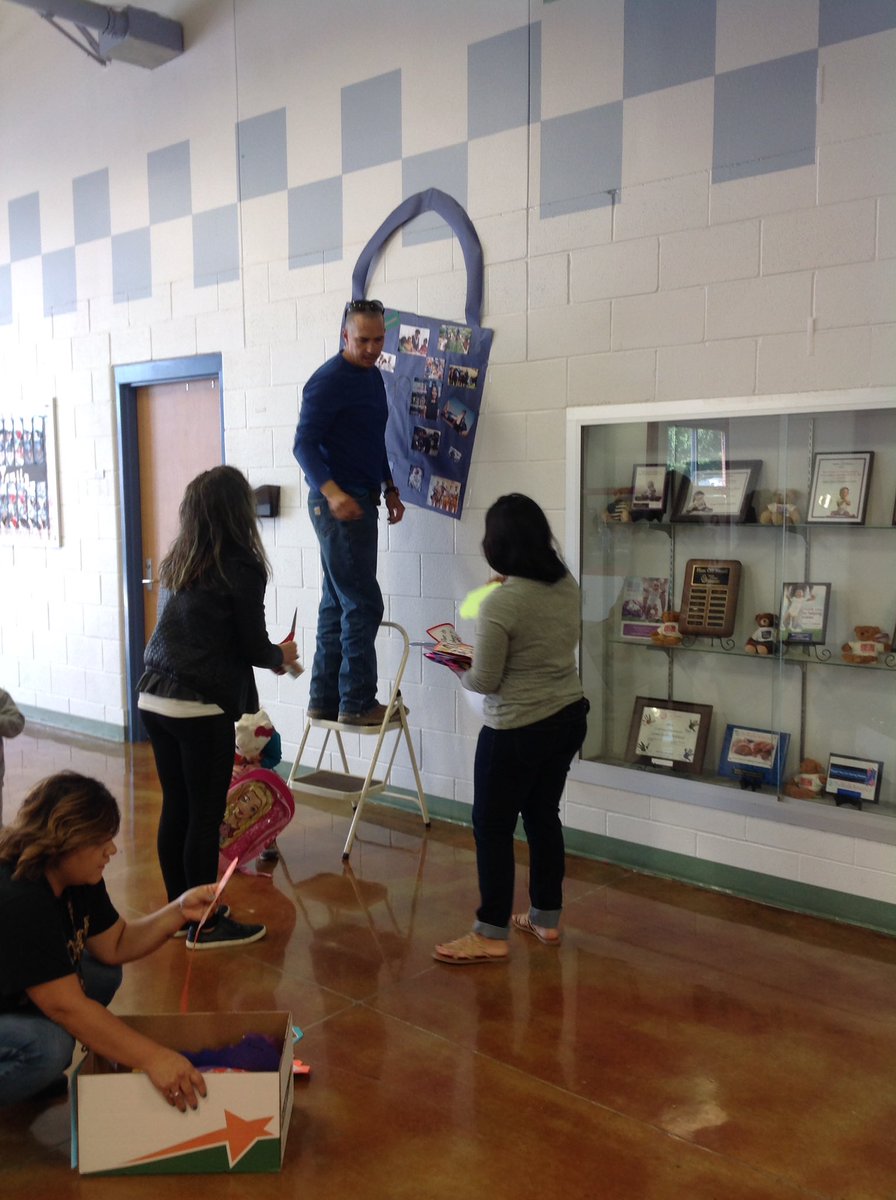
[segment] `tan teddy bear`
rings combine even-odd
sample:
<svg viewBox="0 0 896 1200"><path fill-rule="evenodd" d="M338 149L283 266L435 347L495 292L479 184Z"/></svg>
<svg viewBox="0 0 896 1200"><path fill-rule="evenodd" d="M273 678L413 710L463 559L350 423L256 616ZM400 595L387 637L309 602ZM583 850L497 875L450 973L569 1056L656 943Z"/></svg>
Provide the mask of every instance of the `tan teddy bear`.
<svg viewBox="0 0 896 1200"><path fill-rule="evenodd" d="M794 489L779 489L774 492L766 508L760 515L759 520L761 524L779 526L789 524L796 524L801 522L801 515L796 503L798 492Z"/></svg>
<svg viewBox="0 0 896 1200"><path fill-rule="evenodd" d="M879 655L889 653L892 648L890 639L879 626L871 626L857 625L855 629L855 639L842 645L842 658L847 662L860 665L868 665L876 662Z"/></svg>
<svg viewBox="0 0 896 1200"><path fill-rule="evenodd" d="M650 636L653 643L664 646L674 646L679 644L683 636L678 627L678 622L680 614L676 611L667 610L663 612L662 617L663 622L659 629L654 631Z"/></svg>
<svg viewBox="0 0 896 1200"><path fill-rule="evenodd" d="M813 799L823 791L827 778L822 764L816 760L808 758L801 760L799 770L796 775L783 786L783 793L790 797L802 799Z"/></svg>
<svg viewBox="0 0 896 1200"><path fill-rule="evenodd" d="M773 654L776 648L776 631L777 619L774 613L768 612L755 614L756 627L744 645L747 653L765 656Z"/></svg>

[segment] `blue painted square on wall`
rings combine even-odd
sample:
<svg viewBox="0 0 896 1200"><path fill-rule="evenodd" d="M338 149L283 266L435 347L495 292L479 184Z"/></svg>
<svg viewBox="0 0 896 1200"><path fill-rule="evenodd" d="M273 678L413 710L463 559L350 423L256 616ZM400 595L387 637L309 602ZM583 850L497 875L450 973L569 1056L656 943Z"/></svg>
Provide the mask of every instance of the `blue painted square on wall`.
<svg viewBox="0 0 896 1200"><path fill-rule="evenodd" d="M819 45L825 46L860 37L876 34L896 27L896 3L892 0L819 0Z"/></svg>
<svg viewBox="0 0 896 1200"><path fill-rule="evenodd" d="M73 179L73 201L75 244L79 245L110 236L111 229L109 175L107 168Z"/></svg>
<svg viewBox="0 0 896 1200"><path fill-rule="evenodd" d="M47 317L73 312L77 309L77 291L75 251L73 247L44 254L42 262L43 298L44 314Z"/></svg>
<svg viewBox="0 0 896 1200"><path fill-rule="evenodd" d="M468 47L467 112L469 138L482 137L527 125L540 119L541 77L541 26L538 22L472 44Z"/></svg>
<svg viewBox="0 0 896 1200"><path fill-rule="evenodd" d="M712 181L716 183L812 164L815 160L817 51L813 50L753 65L718 75L715 81L713 166Z"/></svg>
<svg viewBox="0 0 896 1200"><path fill-rule="evenodd" d="M603 207L612 203L611 191L618 191L621 185L623 105L621 101L543 121L541 127L541 157L540 214L543 218Z"/></svg>
<svg viewBox="0 0 896 1200"><path fill-rule="evenodd" d="M623 91L625 99L712 76L715 72L716 0L625 0Z"/></svg>
<svg viewBox="0 0 896 1200"><path fill-rule="evenodd" d="M154 224L191 215L192 208L190 146L188 140L150 153L147 157L150 223Z"/></svg>
<svg viewBox="0 0 896 1200"><path fill-rule="evenodd" d="M413 194L435 187L453 197L466 210L467 204L468 166L467 143L461 143L406 158L402 161L402 198L406 199ZM439 240L453 236L451 229L443 219L434 213L428 212L414 218L402 231L403 245L411 245Z"/></svg>
<svg viewBox="0 0 896 1200"><path fill-rule="evenodd" d="M193 262L195 287L214 285L220 282L232 282L239 279L240 259L238 209L234 204L194 215L193 220Z"/></svg>
<svg viewBox="0 0 896 1200"><path fill-rule="evenodd" d="M277 110L238 122L236 128L239 192L240 200L246 200L287 190L286 109L282 108Z"/></svg>
<svg viewBox="0 0 896 1200"><path fill-rule="evenodd" d="M13 262L41 254L41 240L39 194L35 192L9 201L8 209L10 257Z"/></svg>
<svg viewBox="0 0 896 1200"><path fill-rule="evenodd" d="M401 71L394 71L341 88L341 107L342 169L344 173L381 165L401 159L402 140Z"/></svg>
<svg viewBox="0 0 896 1200"><path fill-rule="evenodd" d="M151 251L150 231L147 227L113 236L111 242L113 285L113 299L116 303L148 298L152 290Z"/></svg>
<svg viewBox="0 0 896 1200"><path fill-rule="evenodd" d="M13 319L11 269L9 264L0 264L0 324L11 324Z"/></svg>
<svg viewBox="0 0 896 1200"><path fill-rule="evenodd" d="M288 249L290 269L342 259L343 196L341 175L288 189Z"/></svg>

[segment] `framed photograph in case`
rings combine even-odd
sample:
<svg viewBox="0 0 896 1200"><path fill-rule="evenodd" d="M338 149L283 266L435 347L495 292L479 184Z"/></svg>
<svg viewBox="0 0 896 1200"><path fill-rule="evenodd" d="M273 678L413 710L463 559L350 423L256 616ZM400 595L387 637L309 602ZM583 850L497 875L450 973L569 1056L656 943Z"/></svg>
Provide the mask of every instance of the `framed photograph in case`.
<svg viewBox="0 0 896 1200"><path fill-rule="evenodd" d="M651 634L661 627L664 612L669 608L669 577L627 577L624 582L621 597L620 635L623 639L644 642L650 640Z"/></svg>
<svg viewBox="0 0 896 1200"><path fill-rule="evenodd" d="M712 467L698 468L683 478L677 493L672 519L677 522L742 524L747 518L761 463L757 460L737 462L726 462Z"/></svg>
<svg viewBox="0 0 896 1200"><path fill-rule="evenodd" d="M665 464L636 464L633 468L631 514L632 520L660 520L666 511L668 504L672 473Z"/></svg>
<svg viewBox="0 0 896 1200"><path fill-rule="evenodd" d="M783 587L778 630L779 641L783 643L821 645L825 643L831 584L827 583L797 581L784 583Z"/></svg>
<svg viewBox="0 0 896 1200"><path fill-rule="evenodd" d="M700 774L702 770L712 713L710 705L637 696L635 700L626 752L627 761L662 767L678 772Z"/></svg>
<svg viewBox="0 0 896 1200"><path fill-rule="evenodd" d="M874 455L873 451L815 452L814 457L807 518L808 523L834 523L848 525L862 525L865 521L869 484Z"/></svg>
<svg viewBox="0 0 896 1200"><path fill-rule="evenodd" d="M863 801L879 803L883 766L883 762L852 756L830 753L828 761L825 792L834 796L837 805L854 804L860 808Z"/></svg>
<svg viewBox="0 0 896 1200"><path fill-rule="evenodd" d="M744 727L730 723L726 729L718 770L720 776L738 779L742 788L755 789L763 783L781 789L790 739L790 733Z"/></svg>

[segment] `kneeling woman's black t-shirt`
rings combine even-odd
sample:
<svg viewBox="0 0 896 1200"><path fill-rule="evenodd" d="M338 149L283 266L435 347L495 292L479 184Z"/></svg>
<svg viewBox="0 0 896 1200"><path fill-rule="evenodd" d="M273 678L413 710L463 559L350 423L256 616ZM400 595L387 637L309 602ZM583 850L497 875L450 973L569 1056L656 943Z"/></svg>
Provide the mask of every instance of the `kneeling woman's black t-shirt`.
<svg viewBox="0 0 896 1200"><path fill-rule="evenodd" d="M26 996L26 989L74 974L80 975L79 968L87 939L108 930L119 919L103 883L71 887L56 898L46 878L35 881L12 879L13 866L0 862L0 1013L35 1009Z"/></svg>

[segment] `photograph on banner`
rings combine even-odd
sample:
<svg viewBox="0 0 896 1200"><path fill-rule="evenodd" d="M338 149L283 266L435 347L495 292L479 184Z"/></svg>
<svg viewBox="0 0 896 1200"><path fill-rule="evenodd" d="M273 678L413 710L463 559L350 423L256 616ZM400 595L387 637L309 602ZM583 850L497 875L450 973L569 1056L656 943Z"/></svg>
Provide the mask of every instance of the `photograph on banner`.
<svg viewBox="0 0 896 1200"><path fill-rule="evenodd" d="M418 356L426 356L428 351L430 331L416 326L408 325L401 325L399 330L398 345L398 352Z"/></svg>

